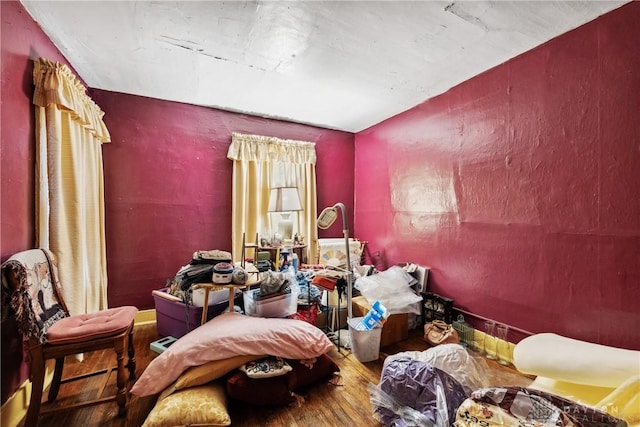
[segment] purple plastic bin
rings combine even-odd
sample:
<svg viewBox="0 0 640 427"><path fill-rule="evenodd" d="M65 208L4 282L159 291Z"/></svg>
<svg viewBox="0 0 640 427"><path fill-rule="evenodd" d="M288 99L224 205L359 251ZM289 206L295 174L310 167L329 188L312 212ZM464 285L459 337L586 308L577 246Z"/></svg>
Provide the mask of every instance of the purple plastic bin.
<svg viewBox="0 0 640 427"><path fill-rule="evenodd" d="M183 302L169 300L157 295L153 295L155 304L157 329L158 335L162 337L169 336L179 338L201 325L202 312L203 307L187 306ZM210 305L207 312L207 320L209 320L225 311L229 305L228 301L224 301L217 304ZM235 304L239 303L238 295L235 297ZM166 292L166 287L160 291Z"/></svg>

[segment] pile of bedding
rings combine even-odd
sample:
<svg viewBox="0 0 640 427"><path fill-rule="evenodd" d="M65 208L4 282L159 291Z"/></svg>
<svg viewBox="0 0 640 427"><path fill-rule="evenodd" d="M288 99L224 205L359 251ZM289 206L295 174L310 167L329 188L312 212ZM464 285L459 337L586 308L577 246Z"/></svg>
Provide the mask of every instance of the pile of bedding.
<svg viewBox="0 0 640 427"><path fill-rule="evenodd" d="M144 427L154 427L179 424L203 424L230 425L231 421L226 411L227 397L258 405L279 405L297 402L296 390L333 377L340 369L326 353L334 346L320 329L302 320L279 318L266 318L252 317L233 312L222 314L180 338L150 363L131 389L131 393L138 396L159 395L156 405L145 421Z"/></svg>

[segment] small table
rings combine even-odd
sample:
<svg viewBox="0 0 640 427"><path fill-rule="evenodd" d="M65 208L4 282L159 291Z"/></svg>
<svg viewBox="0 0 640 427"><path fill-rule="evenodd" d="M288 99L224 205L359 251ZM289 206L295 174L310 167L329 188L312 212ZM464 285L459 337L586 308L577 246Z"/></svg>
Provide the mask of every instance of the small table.
<svg viewBox="0 0 640 427"><path fill-rule="evenodd" d="M258 276L251 280L252 274L248 274L248 280L243 284L238 284L230 283L226 284L206 283L197 283L192 286L192 289L204 289L203 308L201 321L201 325L207 322L209 292L218 290L227 289L229 290L229 311L234 312L235 289L249 288L260 283Z"/></svg>

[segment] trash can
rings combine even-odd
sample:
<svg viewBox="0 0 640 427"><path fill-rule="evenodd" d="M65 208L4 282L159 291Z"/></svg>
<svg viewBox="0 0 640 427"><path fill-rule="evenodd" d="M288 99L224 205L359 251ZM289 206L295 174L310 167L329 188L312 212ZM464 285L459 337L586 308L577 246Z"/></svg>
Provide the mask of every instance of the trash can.
<svg viewBox="0 0 640 427"><path fill-rule="evenodd" d="M378 325L374 329L362 331L355 328L364 317L355 317L347 320L349 328L351 351L360 362L367 362L377 360L379 356L379 352L381 337L382 327Z"/></svg>

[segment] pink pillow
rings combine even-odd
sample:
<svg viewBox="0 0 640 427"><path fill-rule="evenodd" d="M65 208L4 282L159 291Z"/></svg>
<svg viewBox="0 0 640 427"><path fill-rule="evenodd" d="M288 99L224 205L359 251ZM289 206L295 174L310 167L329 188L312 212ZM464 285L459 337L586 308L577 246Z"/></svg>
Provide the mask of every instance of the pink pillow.
<svg viewBox="0 0 640 427"><path fill-rule="evenodd" d="M185 370L193 366L198 366L213 360L220 360L241 355L268 355L291 359L308 359L320 356L330 350L334 346L323 332L315 326L301 320L280 318L264 318L248 316L237 313L225 313L218 316L175 341L171 346L151 362L131 389L131 393L140 396L145 396L159 393L174 382Z"/></svg>

